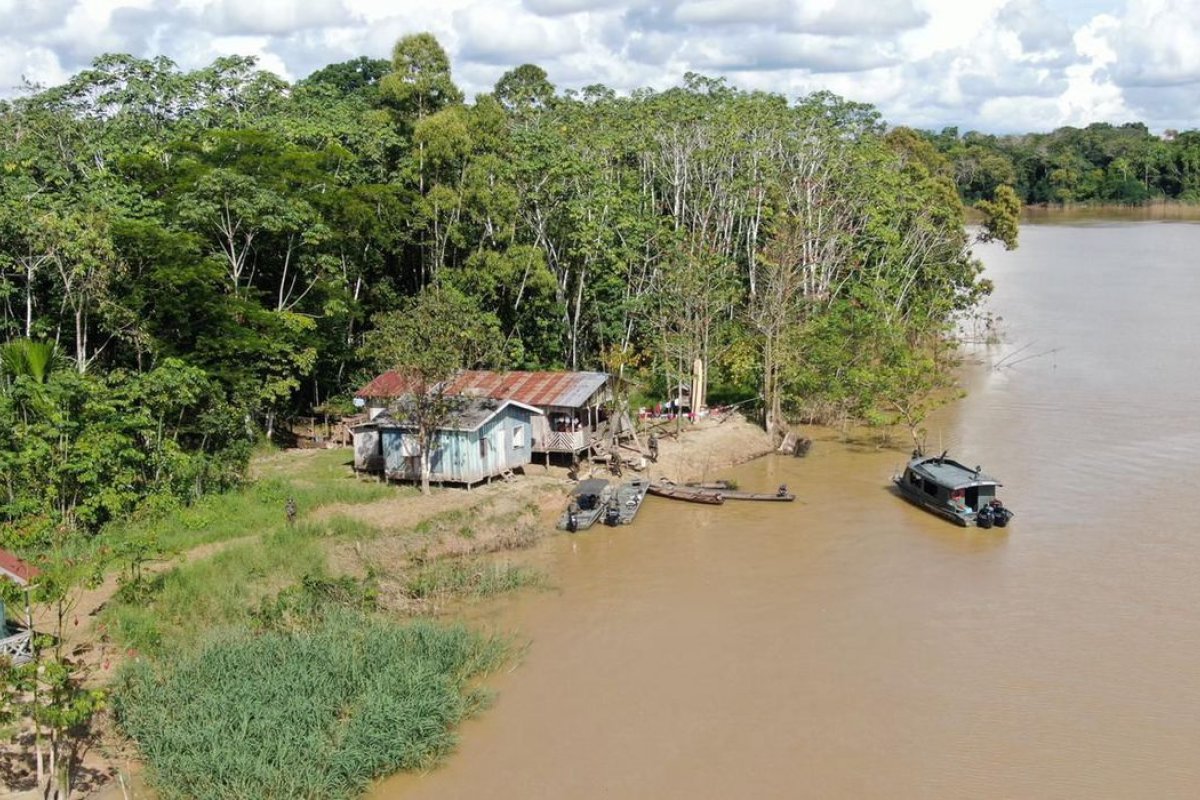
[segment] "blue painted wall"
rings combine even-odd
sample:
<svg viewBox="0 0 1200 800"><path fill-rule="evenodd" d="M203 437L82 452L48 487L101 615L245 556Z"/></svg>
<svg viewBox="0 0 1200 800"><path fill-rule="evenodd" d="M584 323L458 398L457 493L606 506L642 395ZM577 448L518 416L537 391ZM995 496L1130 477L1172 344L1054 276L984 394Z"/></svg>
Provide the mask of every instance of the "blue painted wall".
<svg viewBox="0 0 1200 800"><path fill-rule="evenodd" d="M489 477L499 476L504 470L524 466L532 461L532 412L510 404L476 431L443 430L439 432L431 457L431 480L436 482L477 483ZM405 454L415 452L416 433L396 428L381 429L386 470L390 477L420 480L419 459L406 459ZM481 446L481 441L487 441L486 446Z"/></svg>

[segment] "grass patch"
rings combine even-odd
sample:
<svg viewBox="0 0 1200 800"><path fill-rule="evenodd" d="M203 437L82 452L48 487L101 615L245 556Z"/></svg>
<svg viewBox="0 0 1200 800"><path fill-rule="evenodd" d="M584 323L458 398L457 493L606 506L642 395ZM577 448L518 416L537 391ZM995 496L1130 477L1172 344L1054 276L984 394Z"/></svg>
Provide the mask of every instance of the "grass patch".
<svg viewBox="0 0 1200 800"><path fill-rule="evenodd" d="M443 601L462 598L483 598L527 587L545 587L545 577L538 571L529 567L496 563L488 560L455 558L435 561L421 566L408 576L403 585L403 593L414 600Z"/></svg>
<svg viewBox="0 0 1200 800"><path fill-rule="evenodd" d="M356 478L346 465L350 455L348 450L325 450L302 456L272 455L256 463L257 479L241 488L224 494L205 496L189 506L110 526L96 539L101 545L116 549L124 542L154 539L160 549L168 552L185 550L199 545L284 529L287 525L285 506L289 497L295 499L300 518L319 507L335 503L365 504L416 491Z"/></svg>
<svg viewBox="0 0 1200 800"><path fill-rule="evenodd" d="M109 634L123 645L153 655L194 646L212 627L253 627L264 600L293 584L326 577L326 556L320 540L333 536L373 536L375 531L363 523L340 517L321 524L304 523L278 530L251 541L236 543L213 555L190 563L186 562L166 572L146 579L137 592L124 599L120 595L103 611L103 621Z"/></svg>
<svg viewBox="0 0 1200 800"><path fill-rule="evenodd" d="M123 668L113 706L121 725L138 743L149 767L150 777L163 798L343 798L358 795L372 779L394 771L428 766L455 747L454 725L483 705L487 695L469 689L470 681L499 667L507 656L504 643L462 629L421 622L400 626L349 615L336 615L309 633L244 634L210 643L193 654L155 664L140 659Z"/></svg>

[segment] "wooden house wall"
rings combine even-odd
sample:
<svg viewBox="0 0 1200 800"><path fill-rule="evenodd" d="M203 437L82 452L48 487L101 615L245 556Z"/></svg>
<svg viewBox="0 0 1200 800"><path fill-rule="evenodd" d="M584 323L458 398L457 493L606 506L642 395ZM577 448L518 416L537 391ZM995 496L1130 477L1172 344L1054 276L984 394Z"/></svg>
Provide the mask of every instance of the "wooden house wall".
<svg viewBox="0 0 1200 800"><path fill-rule="evenodd" d="M508 406L476 431L443 430L438 432L430 463L432 481L472 484L502 474L505 470L530 464L532 456L532 413L516 406ZM382 433L384 458L388 475L414 480L420 480L419 462L410 461L408 457L417 454L416 433L399 429L384 429ZM514 430L519 427L525 428L522 447L514 446ZM480 442L483 437L488 440L485 454L481 454Z"/></svg>
<svg viewBox="0 0 1200 800"><path fill-rule="evenodd" d="M380 431L376 429L367 429L353 432L354 466L356 470L366 470L374 467L373 458L379 453Z"/></svg>

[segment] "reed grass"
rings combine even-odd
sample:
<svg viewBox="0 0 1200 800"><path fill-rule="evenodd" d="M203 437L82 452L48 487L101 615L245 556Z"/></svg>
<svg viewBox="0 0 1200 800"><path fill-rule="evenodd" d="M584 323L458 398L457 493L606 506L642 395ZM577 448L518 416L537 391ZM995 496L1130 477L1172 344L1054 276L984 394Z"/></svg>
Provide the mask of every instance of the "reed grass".
<svg viewBox="0 0 1200 800"><path fill-rule="evenodd" d="M114 702L117 719L142 749L152 782L164 800L199 797L226 800L269 798L340 798L356 796L374 778L397 770L427 767L455 747L454 725L484 704L487 695L470 687L473 681L500 666L508 655L505 643L460 628L420 622L401 626L367 619L361 615L336 614L308 633L239 634L225 639L213 638L195 653L156 663L138 659L123 668Z"/></svg>
<svg viewBox="0 0 1200 800"><path fill-rule="evenodd" d="M542 573L532 568L482 559L451 558L431 562L421 566L409 575L402 586L405 596L419 600L442 601L463 598L483 598L527 587L545 587L545 579Z"/></svg>

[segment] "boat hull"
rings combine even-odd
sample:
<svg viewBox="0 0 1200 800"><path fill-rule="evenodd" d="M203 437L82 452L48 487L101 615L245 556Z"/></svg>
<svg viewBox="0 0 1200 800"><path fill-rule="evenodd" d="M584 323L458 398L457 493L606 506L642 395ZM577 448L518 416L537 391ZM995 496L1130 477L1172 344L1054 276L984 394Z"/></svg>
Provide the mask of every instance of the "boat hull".
<svg viewBox="0 0 1200 800"><path fill-rule="evenodd" d="M618 485L613 496L614 503L610 502L606 509L603 522L610 526L626 525L632 523L649 489L649 482L641 477Z"/></svg>
<svg viewBox="0 0 1200 800"><path fill-rule="evenodd" d="M614 489L606 480L590 479L581 483L572 494L571 504L563 513L556 527L560 530L572 533L587 530L602 519L609 505Z"/></svg>
<svg viewBox="0 0 1200 800"><path fill-rule="evenodd" d="M684 484L686 488L717 492L726 500L773 502L793 502L796 498L795 494L786 491L782 493L754 492L736 489L730 481L722 480L702 483L692 483Z"/></svg>
<svg viewBox="0 0 1200 800"><path fill-rule="evenodd" d="M932 500L928 500L924 497L911 492L901 478L894 478L893 482L900 496L912 504L927 511L950 521L962 527L969 527L974 521L976 515L972 512L958 512Z"/></svg>
<svg viewBox="0 0 1200 800"><path fill-rule="evenodd" d="M795 502L796 496L790 493L784 494L759 493L735 490L723 490L719 492L726 501L748 501L771 502Z"/></svg>
<svg viewBox="0 0 1200 800"><path fill-rule="evenodd" d="M687 502L715 505L723 504L725 499L720 492L681 486L670 484L657 483L648 485L648 493L657 496Z"/></svg>

